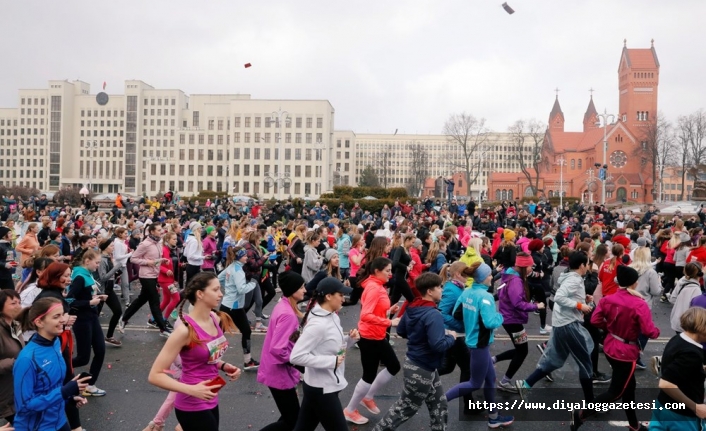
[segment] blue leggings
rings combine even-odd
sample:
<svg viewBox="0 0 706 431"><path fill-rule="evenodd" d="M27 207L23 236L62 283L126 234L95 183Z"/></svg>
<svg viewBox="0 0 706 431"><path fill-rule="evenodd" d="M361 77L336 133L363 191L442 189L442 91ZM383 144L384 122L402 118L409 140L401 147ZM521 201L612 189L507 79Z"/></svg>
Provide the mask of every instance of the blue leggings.
<svg viewBox="0 0 706 431"><path fill-rule="evenodd" d="M448 402L459 397L469 395L474 391L483 388L484 394L484 399L488 402L495 402L495 386L496 376L490 353L489 347L481 348L469 348L470 360L471 377L470 381L461 383L453 387L446 392Z"/></svg>

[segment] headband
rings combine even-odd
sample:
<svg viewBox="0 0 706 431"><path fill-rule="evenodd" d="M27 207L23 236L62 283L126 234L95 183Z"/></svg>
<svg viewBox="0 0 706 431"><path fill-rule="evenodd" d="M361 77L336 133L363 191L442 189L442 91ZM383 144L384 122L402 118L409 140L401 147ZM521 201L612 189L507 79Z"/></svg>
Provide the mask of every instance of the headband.
<svg viewBox="0 0 706 431"><path fill-rule="evenodd" d="M531 267L534 265L534 261L532 257L528 256L517 256L516 258L516 262L515 266L520 267Z"/></svg>
<svg viewBox="0 0 706 431"><path fill-rule="evenodd" d="M241 249L236 252L236 259L240 259L245 256L246 256L247 253L245 249Z"/></svg>
<svg viewBox="0 0 706 431"><path fill-rule="evenodd" d="M39 320L47 315L53 310L58 307L63 307L63 304L59 302L49 308L46 312L35 318L33 322L36 324L37 320Z"/></svg>

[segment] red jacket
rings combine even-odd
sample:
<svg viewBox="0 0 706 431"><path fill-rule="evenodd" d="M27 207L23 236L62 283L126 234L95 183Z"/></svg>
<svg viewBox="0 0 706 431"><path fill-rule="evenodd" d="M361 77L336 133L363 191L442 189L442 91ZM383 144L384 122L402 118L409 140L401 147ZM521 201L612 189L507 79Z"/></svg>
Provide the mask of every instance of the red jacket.
<svg viewBox="0 0 706 431"><path fill-rule="evenodd" d="M168 246L163 245L162 250L162 258L167 259L167 261L163 261L160 266L158 278L158 284L164 287L173 284L175 280L174 275L168 276L167 271L173 271L173 262L170 254L170 250Z"/></svg>
<svg viewBox="0 0 706 431"><path fill-rule="evenodd" d="M390 301L383 282L375 276L370 276L361 284L364 289L361 299L361 306L360 319L358 329L361 337L370 340L383 340L386 336L387 328L391 326L391 322L387 315L390 305Z"/></svg>
<svg viewBox="0 0 706 431"><path fill-rule="evenodd" d="M612 259L604 261L600 269L598 276L602 286L602 296L605 297L613 294L617 292L619 288L619 286L615 280L617 273L617 267L624 264L621 258L617 259L615 264L611 271L610 267Z"/></svg>
<svg viewBox="0 0 706 431"><path fill-rule="evenodd" d="M706 266L706 247L697 247L691 251L687 257L686 263L688 263L696 261L702 264L702 266Z"/></svg>

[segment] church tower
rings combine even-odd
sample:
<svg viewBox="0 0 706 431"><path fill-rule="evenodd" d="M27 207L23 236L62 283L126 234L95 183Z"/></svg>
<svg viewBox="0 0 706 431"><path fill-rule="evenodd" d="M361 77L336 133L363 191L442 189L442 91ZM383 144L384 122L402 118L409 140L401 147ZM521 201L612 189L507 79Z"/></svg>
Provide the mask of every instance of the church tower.
<svg viewBox="0 0 706 431"><path fill-rule="evenodd" d="M591 95L590 101L586 111L584 115L583 126L583 132L587 132L592 129L598 128L597 122L598 122L597 112Z"/></svg>
<svg viewBox="0 0 706 431"><path fill-rule="evenodd" d="M654 39L650 49L628 49L625 40L619 66L619 112L618 119L624 123L636 136L640 136L644 131L645 126L656 120L659 77L659 63L654 46Z"/></svg>
<svg viewBox="0 0 706 431"><path fill-rule="evenodd" d="M549 129L556 131L564 132L564 125L565 121L564 119L564 115L561 109L558 99L558 93L557 95L551 113L550 113L548 125L549 125Z"/></svg>

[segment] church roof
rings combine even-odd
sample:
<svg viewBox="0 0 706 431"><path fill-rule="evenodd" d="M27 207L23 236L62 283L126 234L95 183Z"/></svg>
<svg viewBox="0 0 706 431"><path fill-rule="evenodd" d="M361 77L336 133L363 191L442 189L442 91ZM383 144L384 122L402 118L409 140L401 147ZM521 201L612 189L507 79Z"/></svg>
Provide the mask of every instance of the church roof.
<svg viewBox="0 0 706 431"><path fill-rule="evenodd" d="M597 111L594 104L593 100L591 95L590 101L584 116L584 122L588 121L591 117L593 115L597 115Z"/></svg>
<svg viewBox="0 0 706 431"><path fill-rule="evenodd" d="M616 184L616 185L621 186L618 182L620 178L620 177L624 177L630 185L641 185L645 182L644 181L641 174L639 173L618 173L613 176L617 176L616 181L614 180Z"/></svg>
<svg viewBox="0 0 706 431"><path fill-rule="evenodd" d="M552 110L550 114L550 118L554 118L556 114L561 114L563 117L563 113L560 106L558 99L558 95L557 94Z"/></svg>
<svg viewBox="0 0 706 431"><path fill-rule="evenodd" d="M648 49L629 49L625 47L623 49L623 56L621 56L621 62L623 57L625 57L628 67L636 69L642 69L659 68L660 65L657 56L654 46Z"/></svg>
<svg viewBox="0 0 706 431"><path fill-rule="evenodd" d="M591 129L585 132L564 132L553 130L549 131L551 137L552 145L557 154L569 151L573 152L576 151L580 152L595 148L596 144L602 140L604 132L602 128L598 128L594 129Z"/></svg>

